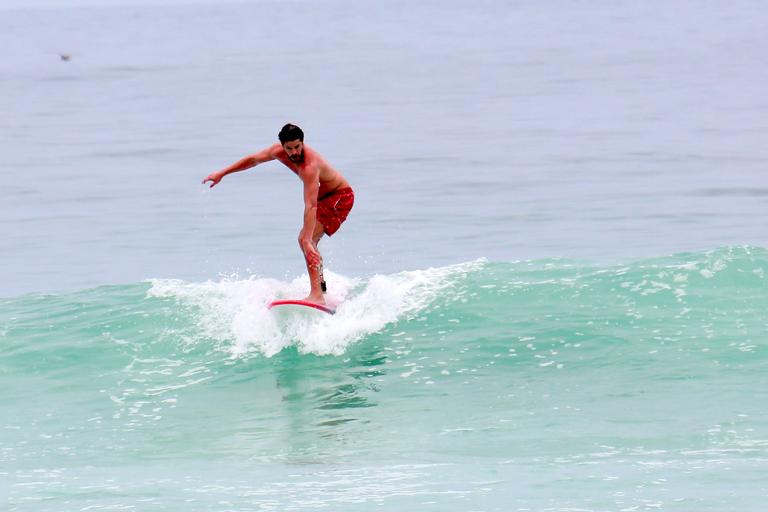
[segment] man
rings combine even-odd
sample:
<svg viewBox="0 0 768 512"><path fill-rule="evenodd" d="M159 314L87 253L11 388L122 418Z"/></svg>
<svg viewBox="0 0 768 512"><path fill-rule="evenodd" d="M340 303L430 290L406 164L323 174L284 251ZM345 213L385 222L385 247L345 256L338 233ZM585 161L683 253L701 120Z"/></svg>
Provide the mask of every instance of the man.
<svg viewBox="0 0 768 512"><path fill-rule="evenodd" d="M231 173L246 170L259 164L277 159L295 173L303 181L304 204L304 214L303 225L298 238L300 247L304 255L310 280L311 292L304 300L318 304L325 305L323 294L326 289L322 268L322 258L316 246L323 234L333 235L346 219L354 203L354 193L347 180L318 153L304 144L304 133L299 127L292 124L286 124L279 133L279 142L256 153L245 157L224 169L213 173L204 179L203 183L211 182L211 188L218 184L223 177Z"/></svg>

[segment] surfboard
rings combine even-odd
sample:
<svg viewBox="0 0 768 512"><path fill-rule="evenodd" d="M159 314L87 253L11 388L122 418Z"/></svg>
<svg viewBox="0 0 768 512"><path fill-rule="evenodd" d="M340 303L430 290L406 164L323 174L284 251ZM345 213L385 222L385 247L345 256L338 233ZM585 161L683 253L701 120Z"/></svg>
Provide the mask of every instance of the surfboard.
<svg viewBox="0 0 768 512"><path fill-rule="evenodd" d="M295 299L291 299L289 300L277 300L272 302L268 305L268 309L272 309L276 307L289 306L298 306L304 308L312 308L323 312L332 315L336 313L335 309L325 306L317 304L307 301Z"/></svg>

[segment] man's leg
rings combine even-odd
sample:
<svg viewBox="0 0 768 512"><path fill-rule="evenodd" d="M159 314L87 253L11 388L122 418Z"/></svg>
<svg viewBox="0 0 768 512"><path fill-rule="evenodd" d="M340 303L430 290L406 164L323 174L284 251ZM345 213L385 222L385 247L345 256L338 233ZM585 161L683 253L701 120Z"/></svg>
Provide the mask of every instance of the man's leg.
<svg viewBox="0 0 768 512"><path fill-rule="evenodd" d="M305 260L307 267L311 287L310 294L304 299L315 303L326 304L323 295L325 285L323 278L322 255L317 265L311 265L305 256ZM320 222L316 222L315 228L313 234L313 242L316 249L318 244L324 233L324 227Z"/></svg>

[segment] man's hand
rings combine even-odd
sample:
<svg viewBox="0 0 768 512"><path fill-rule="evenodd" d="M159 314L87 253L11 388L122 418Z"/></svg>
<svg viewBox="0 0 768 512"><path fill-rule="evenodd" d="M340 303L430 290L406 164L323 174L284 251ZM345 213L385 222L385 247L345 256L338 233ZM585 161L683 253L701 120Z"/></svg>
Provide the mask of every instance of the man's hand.
<svg viewBox="0 0 768 512"><path fill-rule="evenodd" d="M211 183L210 188L212 188L220 182L224 175L220 172L215 172L213 173L212 173L204 179L202 183L205 184L210 181Z"/></svg>
<svg viewBox="0 0 768 512"><path fill-rule="evenodd" d="M311 265L317 267L321 264L321 257L319 253L311 239L300 239L300 244L305 256L306 261Z"/></svg>

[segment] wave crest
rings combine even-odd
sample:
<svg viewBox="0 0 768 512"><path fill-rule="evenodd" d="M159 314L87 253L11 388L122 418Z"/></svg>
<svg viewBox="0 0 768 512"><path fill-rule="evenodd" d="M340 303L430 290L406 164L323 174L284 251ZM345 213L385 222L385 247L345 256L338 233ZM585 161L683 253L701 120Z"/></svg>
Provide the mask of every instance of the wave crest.
<svg viewBox="0 0 768 512"><path fill-rule="evenodd" d="M428 308L440 297L451 299L450 290L463 277L482 268L486 262L481 260L443 267L401 272L390 275L376 275L366 280L349 278L329 271L325 273L329 291L327 299L330 304L338 305L336 316L309 313L305 315L280 315L268 310L267 305L277 298L294 298L303 296L309 288L308 276L304 275L289 282L268 278L226 279L217 282L189 283L177 280L152 279L148 297L173 298L194 317L196 326L204 336L226 343L231 342L230 350L235 357L256 350L269 358L289 346L296 345L300 352L321 355L342 355L349 345L401 319L407 319Z"/></svg>

